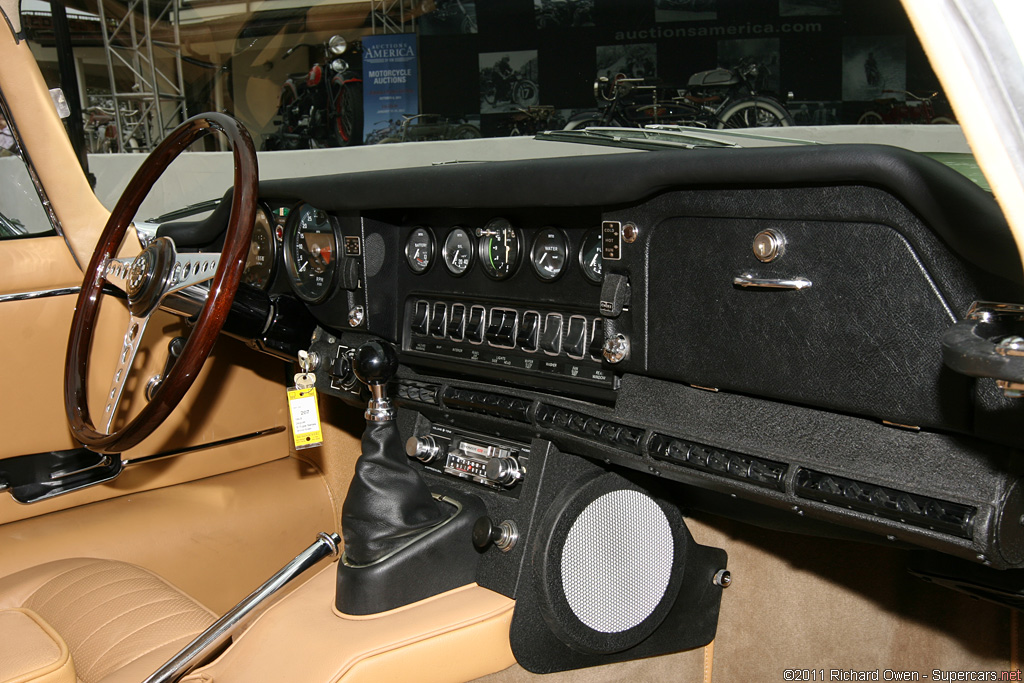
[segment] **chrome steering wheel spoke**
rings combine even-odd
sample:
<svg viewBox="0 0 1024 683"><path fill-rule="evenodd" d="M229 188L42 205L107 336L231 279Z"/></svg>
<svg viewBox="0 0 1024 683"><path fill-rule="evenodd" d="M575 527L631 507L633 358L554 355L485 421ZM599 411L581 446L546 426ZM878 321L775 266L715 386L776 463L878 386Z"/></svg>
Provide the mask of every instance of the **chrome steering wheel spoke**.
<svg viewBox="0 0 1024 683"><path fill-rule="evenodd" d="M150 319L150 315L140 316L131 314L109 390L104 399L103 421L105 434L111 434L113 421L118 411L129 372L139 348L144 332Z"/></svg>
<svg viewBox="0 0 1024 683"><path fill-rule="evenodd" d="M211 279L216 271L220 260L220 253L188 253L184 254L176 253L174 266L169 278L169 283L164 295L170 294Z"/></svg>
<svg viewBox="0 0 1024 683"><path fill-rule="evenodd" d="M128 293L128 279L130 271L134 258L122 258L120 259L110 259L105 262L102 270L102 274L105 281L123 292Z"/></svg>

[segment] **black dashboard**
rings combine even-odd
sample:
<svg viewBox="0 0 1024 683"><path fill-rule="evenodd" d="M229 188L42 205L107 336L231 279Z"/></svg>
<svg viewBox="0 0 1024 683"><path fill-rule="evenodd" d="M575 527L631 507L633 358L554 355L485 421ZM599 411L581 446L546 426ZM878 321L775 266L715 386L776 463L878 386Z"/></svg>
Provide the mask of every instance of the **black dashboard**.
<svg viewBox="0 0 1024 683"><path fill-rule="evenodd" d="M893 148L851 145L778 149L695 150L452 165L264 182L260 189L266 217L251 282L276 298L301 302L311 321L318 390L359 405L361 390L350 369L352 348L375 336L397 345L402 366L392 391L404 408L403 431L415 439L409 451L429 475L485 488L500 513L516 520L515 501L538 493L529 484L543 453L560 453L667 483L685 507L806 533L824 533L936 551L989 569L1024 568L1024 493L1017 472L1024 410L989 381L966 377L943 364L940 339L978 301L1024 302L1020 263L1005 221L991 196L954 171L920 155Z"/></svg>

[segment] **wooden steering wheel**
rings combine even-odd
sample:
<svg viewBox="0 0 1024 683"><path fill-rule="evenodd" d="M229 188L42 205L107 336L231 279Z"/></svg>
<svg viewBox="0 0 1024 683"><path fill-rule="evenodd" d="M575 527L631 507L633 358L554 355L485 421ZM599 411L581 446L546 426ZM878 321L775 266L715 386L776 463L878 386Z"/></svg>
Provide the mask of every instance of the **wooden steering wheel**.
<svg viewBox="0 0 1024 683"><path fill-rule="evenodd" d="M244 268L256 212L258 169L254 145L247 130L235 119L221 113L207 113L192 117L168 135L145 160L114 207L85 273L72 322L64 372L64 402L69 425L76 438L93 451L117 454L132 447L152 433L172 412L192 384L209 354L230 310ZM214 131L226 134L233 148L234 180L229 222L222 253L178 253L172 239L158 236L136 258L116 258L116 253L140 205L168 165L191 144ZM119 430L112 430L128 375L151 315L167 296L211 279L209 292L181 354L141 411ZM130 317L109 391L104 397L100 431L94 426L87 402L88 360L99 309L101 291L106 283L126 293Z"/></svg>

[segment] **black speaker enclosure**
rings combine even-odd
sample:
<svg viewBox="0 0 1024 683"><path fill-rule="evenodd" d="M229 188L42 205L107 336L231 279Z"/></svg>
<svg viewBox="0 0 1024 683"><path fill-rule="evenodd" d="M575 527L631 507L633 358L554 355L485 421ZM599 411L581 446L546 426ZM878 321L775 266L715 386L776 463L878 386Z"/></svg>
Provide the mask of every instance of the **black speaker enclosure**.
<svg viewBox="0 0 1024 683"><path fill-rule="evenodd" d="M526 554L527 561L516 597L517 601L510 634L512 648L518 662L530 672L544 673L588 667L701 647L713 640L717 627L722 590L713 580L717 572L726 567L727 556L724 550L700 545L693 540L678 506L644 481L633 481L582 459L573 459L575 474L564 479L545 477L545 486L557 490L537 525ZM562 570L562 556L570 530L585 509L601 497L616 491L634 491L650 498L664 513L671 529L673 548L671 573L661 599L645 618L632 627L616 632L602 632L584 623L573 610L565 593ZM611 528L609 534L619 533L619 529Z"/></svg>

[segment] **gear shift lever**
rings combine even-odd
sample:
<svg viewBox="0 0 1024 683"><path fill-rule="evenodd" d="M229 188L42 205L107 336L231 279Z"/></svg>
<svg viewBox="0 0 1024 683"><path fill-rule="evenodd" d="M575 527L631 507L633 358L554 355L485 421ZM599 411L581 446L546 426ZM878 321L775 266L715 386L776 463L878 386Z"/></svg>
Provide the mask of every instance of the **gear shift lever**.
<svg viewBox="0 0 1024 683"><path fill-rule="evenodd" d="M372 396L364 415L368 422L386 422L394 419L394 411L390 400L386 394L386 386L397 370L398 364L397 356L391 344L377 340L373 340L360 345L353 358L353 372L360 381L367 385Z"/></svg>
<svg viewBox="0 0 1024 683"><path fill-rule="evenodd" d="M394 552L407 543L410 537L442 522L447 518L417 472L410 466L394 420L395 413L386 394L386 385L398 368L398 357L391 345L384 341L374 340L359 346L353 359L353 370L357 378L369 387L372 396L365 414L367 424L362 439L362 453L356 464L355 473L342 509L342 522L346 562L353 565L368 565Z"/></svg>

